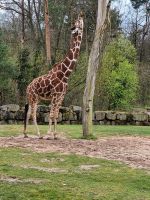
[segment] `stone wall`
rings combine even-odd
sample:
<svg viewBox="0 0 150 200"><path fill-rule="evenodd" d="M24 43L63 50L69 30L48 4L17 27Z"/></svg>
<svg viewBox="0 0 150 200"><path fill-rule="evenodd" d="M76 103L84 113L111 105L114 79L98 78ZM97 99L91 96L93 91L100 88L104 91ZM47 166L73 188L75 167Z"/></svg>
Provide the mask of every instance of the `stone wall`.
<svg viewBox="0 0 150 200"><path fill-rule="evenodd" d="M95 111L93 114L93 120L94 124L105 125L150 125L150 110L143 110L139 109L141 110L135 110L131 112L105 111ZM10 105L6 105L0 106L0 124L21 124L23 123L24 115L24 108L22 108L18 105L12 104L8 104ZM58 120L58 123L65 124L81 124L82 122L82 111L81 107L77 106L72 106L68 107L61 107ZM48 124L49 110L51 109L47 106L43 105L39 105L37 111L37 119L39 124Z"/></svg>

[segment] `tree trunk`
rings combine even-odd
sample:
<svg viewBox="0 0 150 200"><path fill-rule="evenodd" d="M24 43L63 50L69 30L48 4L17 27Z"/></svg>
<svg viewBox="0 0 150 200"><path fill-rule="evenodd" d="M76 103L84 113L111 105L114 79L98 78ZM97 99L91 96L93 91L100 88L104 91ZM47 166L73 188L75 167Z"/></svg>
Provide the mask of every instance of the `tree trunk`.
<svg viewBox="0 0 150 200"><path fill-rule="evenodd" d="M48 0L45 0L45 39L46 51L47 65L50 65L51 63L51 45L50 41L51 43L50 38L50 30L49 17L48 4Z"/></svg>
<svg viewBox="0 0 150 200"><path fill-rule="evenodd" d="M21 47L23 48L24 47L25 35L25 19L24 6L24 0L21 0L21 21L22 27L21 40Z"/></svg>
<svg viewBox="0 0 150 200"><path fill-rule="evenodd" d="M36 2L37 1L33 0L33 6L35 14L36 20L36 40L39 42L40 39L40 45L41 43L43 50L44 48L44 44L43 46L44 42L44 38L43 33L41 28L40 15L41 5L42 7L41 2L41 0L38 0L38 6L36 6Z"/></svg>
<svg viewBox="0 0 150 200"><path fill-rule="evenodd" d="M30 30L31 37L31 41L35 47L36 49L36 41L35 32L33 20L33 8L32 10L33 4L31 4L31 0L26 1L28 2L27 7L28 5L28 17L29 23L28 21Z"/></svg>
<svg viewBox="0 0 150 200"><path fill-rule="evenodd" d="M98 8L97 21L95 35L88 63L88 70L87 74L86 83L85 89L83 97L83 136L86 137L87 137L93 133L92 128L93 108L93 102L95 87L96 74L100 61L102 51L103 47L103 38L105 27L105 22L108 11L110 5L110 1L108 0L98 0Z"/></svg>

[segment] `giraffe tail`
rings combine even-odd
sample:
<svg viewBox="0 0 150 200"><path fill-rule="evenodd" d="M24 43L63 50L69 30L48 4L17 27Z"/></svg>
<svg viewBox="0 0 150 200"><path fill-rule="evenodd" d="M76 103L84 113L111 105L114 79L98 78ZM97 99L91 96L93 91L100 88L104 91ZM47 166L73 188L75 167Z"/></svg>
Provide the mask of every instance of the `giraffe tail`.
<svg viewBox="0 0 150 200"><path fill-rule="evenodd" d="M26 104L25 107L24 120L24 134L26 132L27 122L27 115L29 108L29 104Z"/></svg>

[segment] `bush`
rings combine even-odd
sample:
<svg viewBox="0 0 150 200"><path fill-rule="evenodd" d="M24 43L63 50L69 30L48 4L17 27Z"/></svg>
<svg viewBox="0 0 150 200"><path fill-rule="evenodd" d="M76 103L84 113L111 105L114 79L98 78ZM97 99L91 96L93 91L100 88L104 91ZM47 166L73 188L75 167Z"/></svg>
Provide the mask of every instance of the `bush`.
<svg viewBox="0 0 150 200"><path fill-rule="evenodd" d="M1 34L0 37L0 105L4 104L5 103L13 103L15 100L15 82L13 78L14 78L15 70L15 68L10 60L8 55L9 51L9 47L2 41Z"/></svg>
<svg viewBox="0 0 150 200"><path fill-rule="evenodd" d="M125 109L129 108L136 99L137 95L138 83L138 78L136 70L136 52L133 46L130 42L130 41L121 36L120 37L111 42L106 48L103 58L102 62L102 66L100 70L99 69L99 74L97 82L98 82L98 87L97 91L99 98L100 105L99 108L108 109Z"/></svg>

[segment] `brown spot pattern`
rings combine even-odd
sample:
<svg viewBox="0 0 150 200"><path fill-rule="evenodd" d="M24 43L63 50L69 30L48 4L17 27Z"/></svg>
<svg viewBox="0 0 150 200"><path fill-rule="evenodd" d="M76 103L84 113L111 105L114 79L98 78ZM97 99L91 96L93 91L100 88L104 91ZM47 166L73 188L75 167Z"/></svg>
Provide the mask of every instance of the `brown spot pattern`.
<svg viewBox="0 0 150 200"><path fill-rule="evenodd" d="M47 87L50 83L49 79L46 79L45 82L45 83Z"/></svg>
<svg viewBox="0 0 150 200"><path fill-rule="evenodd" d="M56 88L56 92L62 92L63 90L63 83L61 82Z"/></svg>
<svg viewBox="0 0 150 200"><path fill-rule="evenodd" d="M67 67L68 66L70 65L70 60L67 58L65 58L64 63Z"/></svg>
<svg viewBox="0 0 150 200"><path fill-rule="evenodd" d="M67 77L71 74L71 71L67 71L65 74L66 78Z"/></svg>
<svg viewBox="0 0 150 200"><path fill-rule="evenodd" d="M71 49L69 52L68 58L69 57L70 60L74 59L73 58L73 53Z"/></svg>
<svg viewBox="0 0 150 200"><path fill-rule="evenodd" d="M69 70L73 70L73 69L75 65L75 61L72 61L72 62L69 68L71 69Z"/></svg>
<svg viewBox="0 0 150 200"><path fill-rule="evenodd" d="M53 86L55 86L61 81L57 78L55 79L51 82Z"/></svg>
<svg viewBox="0 0 150 200"><path fill-rule="evenodd" d="M61 81L64 75L61 71L58 71L57 74L57 76Z"/></svg>
<svg viewBox="0 0 150 200"><path fill-rule="evenodd" d="M44 87L45 85L44 80L42 80L41 83L41 87Z"/></svg>
<svg viewBox="0 0 150 200"><path fill-rule="evenodd" d="M62 62L62 72L64 72L68 69L67 68Z"/></svg>

